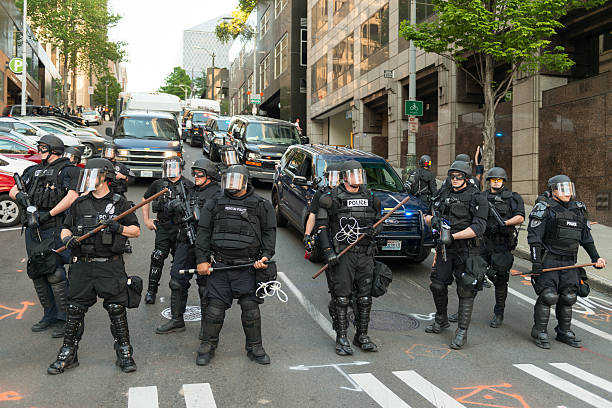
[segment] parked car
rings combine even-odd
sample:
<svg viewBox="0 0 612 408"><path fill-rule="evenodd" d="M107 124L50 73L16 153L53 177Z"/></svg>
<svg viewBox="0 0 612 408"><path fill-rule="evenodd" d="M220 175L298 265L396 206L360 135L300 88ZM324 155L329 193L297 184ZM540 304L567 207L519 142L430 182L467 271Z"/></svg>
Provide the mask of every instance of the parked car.
<svg viewBox="0 0 612 408"><path fill-rule="evenodd" d="M387 213L408 195L400 178L386 160L372 153L341 147L333 147L322 145L301 145L291 147L287 150L275 172L271 198L279 226L291 224L303 235L308 215L307 208L316 191L317 187L323 180L326 163L353 160L359 161L365 169L368 187L382 202L382 215ZM382 232L377 236L377 257L385 259L401 259L416 263L421 262L426 259L434 245L431 230L424 221L424 215L429 208L417 198L413 198L385 221ZM321 250L317 247L309 259L316 261L321 260Z"/></svg>
<svg viewBox="0 0 612 408"><path fill-rule="evenodd" d="M20 159L16 159L0 154L0 227L8 227L20 224L22 208L16 202L10 198L8 193L14 184L13 174L16 173L22 174L24 170L34 164L30 161Z"/></svg>
<svg viewBox="0 0 612 408"><path fill-rule="evenodd" d="M85 111L82 113L82 117L85 122L85 126L89 126L92 124L100 125L101 123L101 117L99 113L97 111L93 110L94 111Z"/></svg>
<svg viewBox="0 0 612 408"><path fill-rule="evenodd" d="M208 155L211 160L216 162L220 161L219 150L220 146L231 143L231 136L228 132L231 117L221 117L211 118L206 123L204 127L204 133L202 146L204 155Z"/></svg>
<svg viewBox="0 0 612 408"><path fill-rule="evenodd" d="M83 158L87 159L101 154L106 139L94 135L89 132L79 130L75 128L70 128L62 125L62 124L50 119L46 118L26 117L26 121L39 127L45 131L54 134L58 136L63 135L71 135L77 138L84 146Z"/></svg>
<svg viewBox="0 0 612 408"><path fill-rule="evenodd" d="M29 162L40 163L42 159L38 151L34 141L25 136L5 128L0 130L0 154L11 158L28 160Z"/></svg>
<svg viewBox="0 0 612 408"><path fill-rule="evenodd" d="M189 111L185 120L185 133L182 138L191 145L190 146L202 145L204 136L204 126L210 118L218 117L216 113L204 111Z"/></svg>
<svg viewBox="0 0 612 408"><path fill-rule="evenodd" d="M289 146L308 142L307 138L301 138L296 126L292 123L267 117L242 115L232 117L229 127L240 160L249 170L251 178L263 181L273 181L276 166Z"/></svg>
<svg viewBox="0 0 612 408"><path fill-rule="evenodd" d="M80 125L85 125L84 120L78 116L69 114L56 107L51 106L31 105L26 105L26 116L37 116L61 118L66 120L73 124ZM7 105L3 111L3 116L12 117L21 115L21 105Z"/></svg>
<svg viewBox="0 0 612 408"><path fill-rule="evenodd" d="M33 124L14 117L0 117L0 127L8 128L16 132L29 137L35 141L49 132L44 130ZM56 134L62 141L66 147L78 146L82 144L79 139L66 133L64 134Z"/></svg>

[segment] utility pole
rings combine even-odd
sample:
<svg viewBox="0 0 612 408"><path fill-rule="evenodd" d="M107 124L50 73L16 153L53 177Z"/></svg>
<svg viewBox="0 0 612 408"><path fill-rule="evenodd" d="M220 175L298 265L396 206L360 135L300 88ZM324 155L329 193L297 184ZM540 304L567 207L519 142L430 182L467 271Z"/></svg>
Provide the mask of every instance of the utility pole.
<svg viewBox="0 0 612 408"><path fill-rule="evenodd" d="M253 98L257 93L256 87L257 87L256 63L257 57L257 38L258 32L257 30L253 30L252 35L253 33L253 92L251 96ZM252 111L253 115L257 115L257 107L255 103L253 103Z"/></svg>
<svg viewBox="0 0 612 408"><path fill-rule="evenodd" d="M416 49L413 40L410 40L409 57L409 100L412 101L416 100ZM408 171L416 167L416 133L409 131L408 133L406 163L405 174L407 179ZM412 26L416 25L416 0L410 0L410 25Z"/></svg>
<svg viewBox="0 0 612 408"><path fill-rule="evenodd" d="M108 109L108 85L109 87L108 80L105 84L105 104Z"/></svg>
<svg viewBox="0 0 612 408"><path fill-rule="evenodd" d="M22 34L22 65L23 69L22 73L21 84L22 91L21 98L21 115L24 116L26 115L27 91L27 30L27 0L23 0L23 11Z"/></svg>
<svg viewBox="0 0 612 408"><path fill-rule="evenodd" d="M214 100L215 100L215 60L216 54L214 53L211 54L212 60L212 88L211 95L212 95L211 99Z"/></svg>

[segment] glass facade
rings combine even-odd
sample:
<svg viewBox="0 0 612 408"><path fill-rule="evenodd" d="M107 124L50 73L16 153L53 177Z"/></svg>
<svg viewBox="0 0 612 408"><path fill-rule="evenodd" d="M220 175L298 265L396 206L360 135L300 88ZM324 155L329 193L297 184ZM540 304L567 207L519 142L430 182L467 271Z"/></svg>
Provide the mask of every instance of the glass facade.
<svg viewBox="0 0 612 408"><path fill-rule="evenodd" d="M338 89L352 82L354 73L354 35L351 34L339 43L333 50L333 90Z"/></svg>
<svg viewBox="0 0 612 408"><path fill-rule="evenodd" d="M317 42L318 39L323 37L327 30L328 16L328 0L319 0L312 9L311 17L312 19L312 30L311 39L313 44Z"/></svg>
<svg viewBox="0 0 612 408"><path fill-rule="evenodd" d="M288 35L286 32L281 39L275 46L274 53L275 62L274 64L275 74L274 79L278 78L282 73L286 71L288 62Z"/></svg>
<svg viewBox="0 0 612 408"><path fill-rule="evenodd" d="M327 54L326 54L318 60L313 66L311 72L311 91L312 103L315 103L327 96Z"/></svg>
<svg viewBox="0 0 612 408"><path fill-rule="evenodd" d="M416 24L422 22L430 17L434 14L434 8L431 0L421 0L416 3ZM399 0L399 19L400 23L405 20L410 22L410 0ZM399 50L400 52L409 48L409 42L400 36L399 39Z"/></svg>
<svg viewBox="0 0 612 408"><path fill-rule="evenodd" d="M333 0L334 13L333 16L333 24L336 25L354 8L354 0Z"/></svg>
<svg viewBox="0 0 612 408"><path fill-rule="evenodd" d="M365 73L384 62L389 58L389 7L388 3L373 15L361 25L361 72Z"/></svg>

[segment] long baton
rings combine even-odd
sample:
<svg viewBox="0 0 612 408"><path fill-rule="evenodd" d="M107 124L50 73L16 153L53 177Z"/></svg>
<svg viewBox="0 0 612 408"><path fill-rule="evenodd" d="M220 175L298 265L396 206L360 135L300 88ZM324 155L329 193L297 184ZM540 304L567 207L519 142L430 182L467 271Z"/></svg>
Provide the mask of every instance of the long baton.
<svg viewBox="0 0 612 408"><path fill-rule="evenodd" d="M543 268L542 273L547 272L563 270L579 268L587 267L596 265L596 263L589 263L587 264L573 265L558 267L544 269ZM527 275L538 275L540 274L535 274L528 272L529 273L524 273L517 271L516 272L512 272L512 276Z"/></svg>
<svg viewBox="0 0 612 408"><path fill-rule="evenodd" d="M254 263L251 263L247 264L243 264L231 266L219 267L213 268L209 268L209 270L212 274L213 271L220 271L233 269L250 267L254 265ZM197 269L182 269L177 272L182 275L188 273L196 274L197 273ZM274 261L265 261L264 264L268 265L273 264L276 262Z"/></svg>
<svg viewBox="0 0 612 408"><path fill-rule="evenodd" d="M118 221L121 219L134 212L138 209L156 199L162 195L169 191L168 188L164 188L164 189L145 200L113 218L112 221ZM102 224L97 227L88 233L76 239L80 242L84 240L89 238L108 226L106 224ZM57 253L60 253L67 249L66 246L64 246L54 251Z"/></svg>
<svg viewBox="0 0 612 408"><path fill-rule="evenodd" d="M401 207L405 204L411 199L411 195L409 195L400 202L390 211L386 214L377 222L371 228L376 228L391 216L395 212ZM339 257L343 256L346 253L351 249L359 242L364 238L365 234L363 234L358 236L358 237L355 241L343 250L342 250L338 256ZM326 264L316 273L312 277L312 279L315 279L326 270L327 270L330 265Z"/></svg>

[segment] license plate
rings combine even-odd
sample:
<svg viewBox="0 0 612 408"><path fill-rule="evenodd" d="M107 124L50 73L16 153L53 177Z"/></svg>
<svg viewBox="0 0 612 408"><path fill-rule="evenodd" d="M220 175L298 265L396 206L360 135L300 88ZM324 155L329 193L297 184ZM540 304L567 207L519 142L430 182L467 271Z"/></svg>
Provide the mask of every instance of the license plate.
<svg viewBox="0 0 612 408"><path fill-rule="evenodd" d="M387 240L387 244L381 248L383 249L381 250L391 250L396 251L401 250L401 245L402 241L400 240Z"/></svg>
<svg viewBox="0 0 612 408"><path fill-rule="evenodd" d="M153 171L141 171L140 173L142 178L152 178L153 176Z"/></svg>

